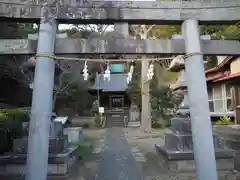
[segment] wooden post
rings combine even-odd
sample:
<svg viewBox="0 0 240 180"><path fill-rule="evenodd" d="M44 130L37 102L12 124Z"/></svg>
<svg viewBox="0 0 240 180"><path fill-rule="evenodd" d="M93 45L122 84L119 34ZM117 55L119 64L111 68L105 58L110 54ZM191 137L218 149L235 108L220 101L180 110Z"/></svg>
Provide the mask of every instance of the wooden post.
<svg viewBox="0 0 240 180"><path fill-rule="evenodd" d="M235 112L235 124L240 124L240 88L239 86L234 84L232 90L232 94L233 108Z"/></svg>
<svg viewBox="0 0 240 180"><path fill-rule="evenodd" d="M145 60L145 57L142 57L141 75L141 93L142 99L141 122L141 130L146 132L151 131L151 119L150 121L151 115L150 98L149 90L150 88L150 84L148 80L147 82L147 76L149 64L149 62Z"/></svg>

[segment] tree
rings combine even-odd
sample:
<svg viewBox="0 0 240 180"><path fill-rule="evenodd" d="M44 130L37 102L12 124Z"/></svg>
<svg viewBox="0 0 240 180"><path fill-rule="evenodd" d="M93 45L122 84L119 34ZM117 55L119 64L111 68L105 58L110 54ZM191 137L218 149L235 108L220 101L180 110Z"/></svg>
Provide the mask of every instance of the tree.
<svg viewBox="0 0 240 180"><path fill-rule="evenodd" d="M132 82L129 86L128 91L132 100L140 104L141 100L141 97L143 102L144 100L144 107L139 106L142 108L142 118L141 129L145 131L151 131L151 107L150 103L151 103L150 97L151 93L151 89L156 88L160 86L160 84L163 84L161 80L164 80L160 77L164 77L166 82L167 80L168 82L167 78L166 73L167 75L166 67L166 63L164 62L159 62L154 64L157 64L157 68L155 68L155 74L156 74L154 83L151 82L151 88L149 82L146 82L145 78L144 78L146 74L146 69L145 69L141 71L141 68L148 67L148 63L150 63L143 59L145 59L149 57L150 56L142 56L143 61L142 62L142 66L136 66L135 69ZM165 39L170 39L173 34L177 34L180 30L180 26L168 26L148 25L134 25L130 26L130 35L135 39L160 39L158 38ZM140 76L142 72L142 78L140 78L141 76ZM139 90L139 89L141 90L141 95ZM148 104L147 102L149 102L149 106Z"/></svg>
<svg viewBox="0 0 240 180"><path fill-rule="evenodd" d="M181 102L183 97L178 95L172 91L169 87L170 86L163 86L160 88L156 88L152 90L151 102L152 110L152 118L155 120L159 119L159 117L164 118L162 119L168 120L175 114Z"/></svg>
<svg viewBox="0 0 240 180"><path fill-rule="evenodd" d="M84 114L86 110L92 109L91 108L94 99L92 97L88 92L88 88L89 86L88 82L83 81L83 78L79 77L71 73L62 72L59 77L59 81L56 87L54 92L53 103L54 111L58 112L62 109L64 108L68 108L72 109L72 113Z"/></svg>
<svg viewBox="0 0 240 180"><path fill-rule="evenodd" d="M205 35L207 34L211 35L211 38L215 40L240 40L240 23L235 24L237 25L209 25L201 26L200 29L201 35ZM204 59L207 61L206 68L207 69L214 67L217 65L217 58L214 56L206 56Z"/></svg>

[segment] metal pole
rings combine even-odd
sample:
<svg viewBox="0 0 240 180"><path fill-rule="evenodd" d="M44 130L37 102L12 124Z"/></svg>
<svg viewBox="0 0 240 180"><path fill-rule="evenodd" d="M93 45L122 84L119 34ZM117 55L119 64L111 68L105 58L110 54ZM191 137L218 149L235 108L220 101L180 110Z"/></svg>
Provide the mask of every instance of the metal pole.
<svg viewBox="0 0 240 180"><path fill-rule="evenodd" d="M193 139L194 151L194 155L196 167L196 174L197 180L203 180L207 179L212 180L218 180L218 177L216 169L215 153L213 143L212 129L211 124L209 108L208 99L207 88L205 74L203 57L200 53L196 55L193 55L185 59L186 79L188 89L190 110L192 131ZM184 35L186 51L187 54L192 53L197 53L201 52L199 33L198 20L185 20L182 25L182 31Z"/></svg>
<svg viewBox="0 0 240 180"><path fill-rule="evenodd" d="M33 95L32 102L31 117L29 134L28 143L27 166L26 173L26 180L47 180L48 158L49 136L50 126L50 122L52 114L52 102L53 96L54 76L55 64L53 59L46 57L37 57L35 70L34 83ZM55 41L57 28L57 24L55 20L46 18L41 21L39 32L38 45L37 52L46 54L53 55L54 51Z"/></svg>

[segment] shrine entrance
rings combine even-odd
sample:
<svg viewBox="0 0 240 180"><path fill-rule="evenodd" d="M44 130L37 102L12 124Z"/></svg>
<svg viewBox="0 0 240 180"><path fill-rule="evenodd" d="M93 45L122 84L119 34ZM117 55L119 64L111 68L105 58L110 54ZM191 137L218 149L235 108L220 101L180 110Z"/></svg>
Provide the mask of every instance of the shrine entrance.
<svg viewBox="0 0 240 180"><path fill-rule="evenodd" d="M100 104L104 107L105 111L106 123L106 128L115 127L124 127L124 120L127 120L129 117L130 100L125 92L120 93L122 92L116 93L117 92L113 93L108 94L108 93L101 97L100 102Z"/></svg>
<svg viewBox="0 0 240 180"><path fill-rule="evenodd" d="M133 2L95 1L51 1L49 4L44 1L26 1L16 0L8 5L5 1L1 3L1 20L9 21L40 22L38 42L31 41L27 39L15 40L2 40L2 45L1 54L34 54L37 58L35 71L30 126L28 142L28 151L26 175L26 180L47 180L48 165L48 157L50 120L52 114L52 102L54 83L54 70L56 61L65 59L72 60L74 66L76 66L75 58L57 57L58 55L75 54L80 54L82 59L82 57L92 55L93 57L112 54L119 54L125 56L129 55L154 57L157 55L171 55L184 54L184 58L189 96L192 132L193 136L194 156L196 167L197 180L203 180L207 179L218 180L214 150L211 123L209 120L210 114L208 104L208 98L204 68L203 55L239 55L240 46L238 41L220 41L204 40L200 39L199 24L209 24L214 23L223 24L235 22L240 20L239 5L239 0L225 1L212 0L210 4L203 1L163 1L159 2L137 1ZM110 147L115 147L116 152L123 153L112 159L108 157L113 157L111 153L103 159L107 161L103 165L98 180L107 179L117 179L121 178L142 180L143 178L139 176L140 172L130 168L137 167L133 163L133 158L125 158L125 166L116 161L118 157L130 157L131 153L124 143L127 144L123 138L115 141L116 138L122 135L121 132L114 136L114 129L113 134L109 134ZM72 39L56 40L56 35L58 22L95 24L108 24L119 23L123 26L118 26L117 31L123 31L115 37L107 39ZM126 38L123 27L127 27L128 23L137 24L155 24L168 25L172 23L182 25L182 30L183 38L176 40L134 39ZM148 84L149 77L146 73L142 73L142 110L149 109L149 88L144 85ZM150 114L148 110L142 112L142 124L148 126ZM121 98L111 98L111 107L119 107L122 103ZM142 58L142 72L148 72L149 60ZM124 174L117 174L119 167L125 167ZM113 164L115 169L108 171ZM118 118L115 113L111 118Z"/></svg>
<svg viewBox="0 0 240 180"><path fill-rule="evenodd" d="M124 107L124 96L122 95L117 95L113 96L113 95L109 97L109 108L112 109L123 109Z"/></svg>

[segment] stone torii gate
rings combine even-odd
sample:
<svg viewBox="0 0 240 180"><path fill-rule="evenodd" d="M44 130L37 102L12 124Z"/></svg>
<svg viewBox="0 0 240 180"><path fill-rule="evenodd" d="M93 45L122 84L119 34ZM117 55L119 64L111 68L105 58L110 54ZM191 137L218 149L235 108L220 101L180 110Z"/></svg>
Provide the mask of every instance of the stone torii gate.
<svg viewBox="0 0 240 180"><path fill-rule="evenodd" d="M205 2L193 1L188 2L184 1L164 2L116 2L117 4L101 1L89 1L65 0L58 1L52 0L47 6L44 0L36 1L8 0L10 1L0 0L0 20L8 20L18 22L30 22L41 21L38 41L30 40L0 40L0 54L33 54L37 53L37 57L32 105L32 115L30 125L26 180L46 180L47 175L48 153L48 144L50 121L52 109L52 95L54 79L54 54L146 54L152 55L175 54L186 54L185 63L187 81L189 96L194 148L194 156L196 164L197 174L197 180L204 180L206 179L217 180L217 176L212 134L208 101L206 82L204 71L203 58L203 54L210 55L240 55L240 45L238 41L221 41L199 40L199 34L198 25L206 23L218 23L223 24L240 20L240 0L233 0ZM69 23L96 24L106 24L126 22L132 24L182 24L182 30L185 40L140 40L118 39L105 40L95 39L90 41L86 40L74 39L55 40L57 28L57 23L62 23L65 22Z"/></svg>

